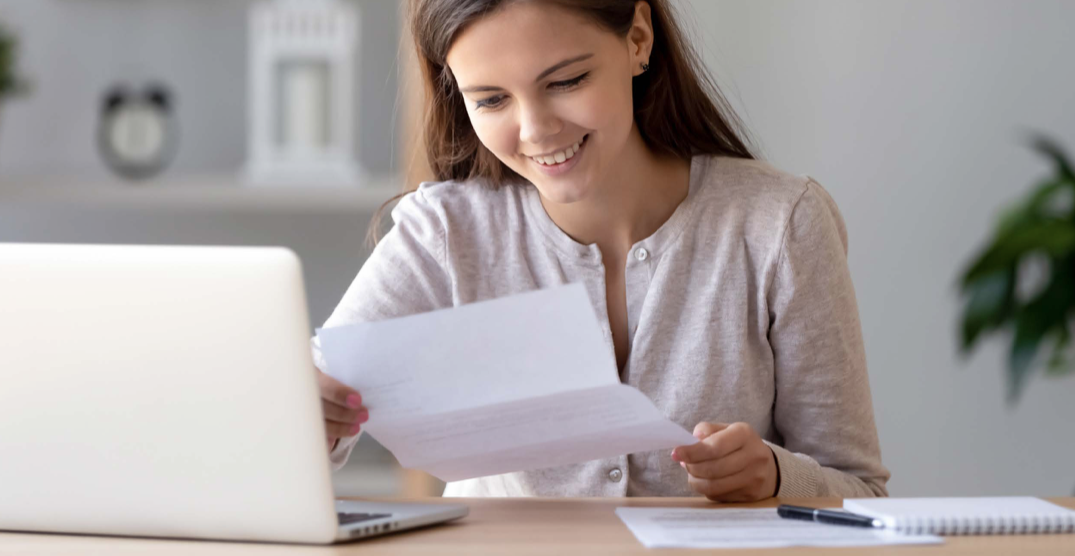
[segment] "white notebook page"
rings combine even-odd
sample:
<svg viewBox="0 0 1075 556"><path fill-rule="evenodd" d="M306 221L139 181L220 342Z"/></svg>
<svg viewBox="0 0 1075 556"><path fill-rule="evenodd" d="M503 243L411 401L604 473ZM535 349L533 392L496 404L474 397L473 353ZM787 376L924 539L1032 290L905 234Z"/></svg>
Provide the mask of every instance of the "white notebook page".
<svg viewBox="0 0 1075 556"><path fill-rule="evenodd" d="M986 534L1075 532L1075 511L1057 505L1035 497L963 497L959 498L870 498L846 499L843 506L846 511L881 519L887 528L911 532L928 532L938 534Z"/></svg>

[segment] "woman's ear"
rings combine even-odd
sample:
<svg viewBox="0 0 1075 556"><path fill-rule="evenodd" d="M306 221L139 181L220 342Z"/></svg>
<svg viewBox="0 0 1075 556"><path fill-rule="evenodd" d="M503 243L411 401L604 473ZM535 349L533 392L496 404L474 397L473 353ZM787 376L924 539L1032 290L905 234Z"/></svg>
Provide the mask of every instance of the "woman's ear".
<svg viewBox="0 0 1075 556"><path fill-rule="evenodd" d="M643 66L648 67L654 40L654 35L651 16L651 8L648 2L644 0L639 0L635 6L634 20L627 36L629 53L633 76L639 75L645 71Z"/></svg>

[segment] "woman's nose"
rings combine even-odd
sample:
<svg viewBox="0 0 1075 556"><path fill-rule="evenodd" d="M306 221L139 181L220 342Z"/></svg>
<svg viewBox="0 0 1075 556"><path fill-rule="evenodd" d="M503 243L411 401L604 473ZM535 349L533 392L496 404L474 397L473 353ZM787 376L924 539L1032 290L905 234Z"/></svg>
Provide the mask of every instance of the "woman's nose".
<svg viewBox="0 0 1075 556"><path fill-rule="evenodd" d="M538 145L543 145L546 139L559 133L563 127L561 120L546 107L539 105L533 105L521 111L520 134L520 141L525 144Z"/></svg>

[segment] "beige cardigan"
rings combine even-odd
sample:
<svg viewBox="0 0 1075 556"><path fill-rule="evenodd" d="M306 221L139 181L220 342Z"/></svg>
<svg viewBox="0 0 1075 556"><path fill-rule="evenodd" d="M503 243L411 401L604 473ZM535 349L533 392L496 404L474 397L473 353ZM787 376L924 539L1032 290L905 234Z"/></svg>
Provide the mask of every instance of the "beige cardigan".
<svg viewBox="0 0 1075 556"><path fill-rule="evenodd" d="M811 178L788 175L763 162L701 155L692 159L689 195L655 234L634 245L625 269L630 355L620 380L643 391L665 415L690 431L700 421L749 423L774 450L782 479L778 496L884 496L889 473L881 462L856 301L846 260L847 238L842 216L826 191ZM493 189L477 183L424 183L393 210L394 227L373 252L324 327L392 318L573 282L584 282L603 328L607 349L614 350L607 319L604 271L598 247L574 242L547 217L534 186L522 184ZM692 496L685 472L665 450L449 483L446 496ZM344 438L331 455L336 468L343 464L356 440ZM313 341L315 362L331 374ZM415 349L421 349L422 338L413 338Z"/></svg>

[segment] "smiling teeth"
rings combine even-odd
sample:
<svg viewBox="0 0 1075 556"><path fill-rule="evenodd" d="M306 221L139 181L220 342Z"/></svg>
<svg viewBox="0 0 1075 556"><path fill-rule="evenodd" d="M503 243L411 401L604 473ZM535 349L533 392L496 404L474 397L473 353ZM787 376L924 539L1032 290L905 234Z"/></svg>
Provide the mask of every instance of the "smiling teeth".
<svg viewBox="0 0 1075 556"><path fill-rule="evenodd" d="M562 151L547 156L531 157L535 162L544 165L550 165L562 163L572 158L579 150L583 141L581 141L576 143L572 146Z"/></svg>

